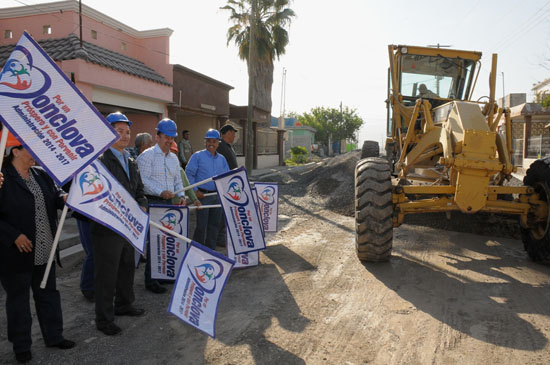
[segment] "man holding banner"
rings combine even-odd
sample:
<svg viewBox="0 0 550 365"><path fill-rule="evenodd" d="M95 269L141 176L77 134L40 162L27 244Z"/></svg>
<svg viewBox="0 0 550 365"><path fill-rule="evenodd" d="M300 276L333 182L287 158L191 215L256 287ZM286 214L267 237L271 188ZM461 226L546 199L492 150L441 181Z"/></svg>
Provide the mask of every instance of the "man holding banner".
<svg viewBox="0 0 550 365"><path fill-rule="evenodd" d="M174 138L178 136L176 123L169 119L162 119L157 125L156 145L146 150L139 156L137 161L139 166L145 191L149 204L172 204L172 200L176 195L174 192L183 188L183 184L180 173L180 164L176 155L170 151ZM144 273L145 277L145 286L147 290L158 294L166 292L166 288L162 287L158 281L151 278L151 273L150 248L147 244L146 253L147 262ZM185 203L185 192L177 193L180 205Z"/></svg>
<svg viewBox="0 0 550 365"><path fill-rule="evenodd" d="M136 308L132 305L135 299L133 287L135 267L134 254L134 248L126 239L105 226L93 221L91 226L94 260L94 271L96 328L107 335L115 335L121 332L121 328L114 324L114 315L139 316L144 315L144 310ZM143 185L137 163L129 157L129 153L125 149L130 141L130 127L132 123L123 113L112 113L106 118L120 135L120 139L108 150L98 158L111 173L139 204L145 212L147 205L147 200L144 193Z"/></svg>
<svg viewBox="0 0 550 365"><path fill-rule="evenodd" d="M205 149L197 152L192 155L186 167L186 173L191 185L224 173L230 170L225 157L216 152L220 142L220 135L218 131L214 129L209 129L205 136ZM194 241L204 244L213 250L216 250L216 243L222 217L222 212L221 208L211 208L209 209L197 210L195 231L193 237ZM201 185L195 192L199 200L202 205L211 205L220 204L216 194L204 196L208 194L216 193L216 186L214 182L210 181Z"/></svg>

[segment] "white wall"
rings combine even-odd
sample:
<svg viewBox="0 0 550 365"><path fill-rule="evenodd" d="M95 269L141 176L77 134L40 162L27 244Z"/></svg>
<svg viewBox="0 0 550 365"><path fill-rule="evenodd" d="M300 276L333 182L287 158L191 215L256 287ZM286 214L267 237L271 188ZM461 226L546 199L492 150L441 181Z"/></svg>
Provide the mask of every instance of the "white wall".
<svg viewBox="0 0 550 365"><path fill-rule="evenodd" d="M277 166L279 165L279 155L259 155L258 158L258 169L260 169ZM244 156L240 156L238 157L237 158L237 163L239 167L245 165L245 158Z"/></svg>

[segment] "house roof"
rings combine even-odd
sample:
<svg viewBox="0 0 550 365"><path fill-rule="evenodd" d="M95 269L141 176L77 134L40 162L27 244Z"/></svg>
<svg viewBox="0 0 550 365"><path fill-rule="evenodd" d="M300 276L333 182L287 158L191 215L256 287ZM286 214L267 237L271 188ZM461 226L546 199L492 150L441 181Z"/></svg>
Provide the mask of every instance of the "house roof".
<svg viewBox="0 0 550 365"><path fill-rule="evenodd" d="M40 45L53 60L58 61L78 59L82 59L89 62L134 76L142 78L162 84L171 86L171 84L162 76L138 60L107 49L85 41L83 41L83 49L87 52L81 52L80 47L80 39L74 34L70 34L67 38L48 39L37 41ZM15 45L0 46L0 65L4 65L14 48Z"/></svg>
<svg viewBox="0 0 550 365"><path fill-rule="evenodd" d="M293 125L295 126L291 126L285 127L285 129L290 130L306 130L316 134L317 130L317 129L314 128L309 126L301 125Z"/></svg>
<svg viewBox="0 0 550 365"><path fill-rule="evenodd" d="M221 86L223 88L227 90L231 90L235 88L234 87L230 85L224 83L220 81L203 74L184 66L179 64L173 64L174 70L179 70L187 73L203 80L215 85Z"/></svg>
<svg viewBox="0 0 550 365"><path fill-rule="evenodd" d="M540 82L533 84L533 86L531 90L533 90L535 91L543 87L549 83L550 83L550 78L548 78Z"/></svg>

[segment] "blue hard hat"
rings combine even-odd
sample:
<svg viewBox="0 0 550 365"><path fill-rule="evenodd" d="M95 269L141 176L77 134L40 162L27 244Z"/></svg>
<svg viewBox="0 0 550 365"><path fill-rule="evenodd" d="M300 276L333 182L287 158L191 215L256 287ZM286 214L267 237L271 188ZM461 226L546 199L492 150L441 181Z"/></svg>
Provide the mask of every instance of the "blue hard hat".
<svg viewBox="0 0 550 365"><path fill-rule="evenodd" d="M111 124L119 122L123 122L128 123L129 126L133 125L132 124L132 122L128 120L128 118L123 114L119 112L114 112L116 113L110 113L106 118L107 121Z"/></svg>
<svg viewBox="0 0 550 365"><path fill-rule="evenodd" d="M206 133L204 139L216 139L220 140L220 133L215 129L209 129Z"/></svg>
<svg viewBox="0 0 550 365"><path fill-rule="evenodd" d="M167 118L160 120L157 126L156 130L170 137L176 137L178 136L176 123L172 120Z"/></svg>

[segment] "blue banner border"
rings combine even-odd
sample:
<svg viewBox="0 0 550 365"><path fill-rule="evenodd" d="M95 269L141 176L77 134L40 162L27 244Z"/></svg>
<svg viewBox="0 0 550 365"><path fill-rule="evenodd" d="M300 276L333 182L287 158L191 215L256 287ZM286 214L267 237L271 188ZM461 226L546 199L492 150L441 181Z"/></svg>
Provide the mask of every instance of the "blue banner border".
<svg viewBox="0 0 550 365"><path fill-rule="evenodd" d="M100 150L94 155L90 156L88 163L84 164L80 167L63 181L59 180L53 173L33 151L31 151L25 143L21 143L33 157L52 178L59 186L63 186L90 163L94 162L97 158L100 155L111 146L114 142L120 138L118 134L105 119L102 114L98 111L80 91L76 86L57 65L53 60L32 37L30 34L24 31L21 37L25 37L44 57L57 72L63 77L67 84L72 87L77 94L100 119L108 128L112 132L114 137L104 148ZM7 121L0 115L0 120L4 126L6 126L11 132L20 141L22 140L9 125ZM18 44L21 40L19 38Z"/></svg>
<svg viewBox="0 0 550 365"><path fill-rule="evenodd" d="M276 204L277 210L276 229L275 231L267 231L270 232L278 232L279 230L279 221L278 217L279 207L279 199L280 191L279 184L275 182L254 182L255 185L276 185L277 187L277 199Z"/></svg>
<svg viewBox="0 0 550 365"><path fill-rule="evenodd" d="M173 290L171 296L167 312L175 316L183 322L197 329L213 338L216 338L216 325L218 312L221 296L224 292L225 288L235 264L235 261L193 240L189 245L188 249L182 260L182 264L178 272L176 282ZM231 266L223 283L222 287L220 291L220 295L216 304L215 313L213 324L213 331L212 335L205 331L197 327L196 327L180 318L179 316L171 311L172 306L174 298L175 289L181 274L181 270L183 269L185 261L190 251L192 246L198 249L206 252L224 261L228 262Z"/></svg>
<svg viewBox="0 0 550 365"><path fill-rule="evenodd" d="M247 170L243 167L239 167L241 168L234 169L222 174L218 175L213 178L214 181L237 173L243 171L244 171L246 178L246 182L251 193L252 193L252 188L249 180ZM231 237L231 243L234 249L235 255L257 251L265 250L267 248L265 240L265 237L262 236L263 243L263 247L261 248L251 250L238 253L235 249L235 245L233 243L233 239L231 235L231 230L227 229ZM222 205L222 210L226 225L228 228L228 221L224 210L223 209L222 197L218 189L216 189L216 192L221 205ZM257 221L261 224L260 218L258 215L258 209L254 209ZM254 202L251 203L254 204Z"/></svg>
<svg viewBox="0 0 550 365"><path fill-rule="evenodd" d="M78 213L83 215L99 224L100 224L110 229L125 239L139 252L143 255L145 254L143 250L141 250L133 244L131 240L130 240L121 232L111 226L110 225L100 221L87 213L81 210L74 207L67 202L66 204L74 211L78 212ZM118 181L104 165L98 160L94 161L94 163L101 163L106 172L109 174L109 177L118 182ZM150 218L148 213L146 213L147 217L146 228L145 226L146 231L145 236L147 238L149 234L149 222ZM71 185L71 189L78 185L73 180L73 184ZM119 183L122 189L126 190L123 185ZM144 249L148 242L145 240ZM138 203L139 208L140 207Z"/></svg>

